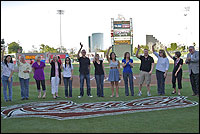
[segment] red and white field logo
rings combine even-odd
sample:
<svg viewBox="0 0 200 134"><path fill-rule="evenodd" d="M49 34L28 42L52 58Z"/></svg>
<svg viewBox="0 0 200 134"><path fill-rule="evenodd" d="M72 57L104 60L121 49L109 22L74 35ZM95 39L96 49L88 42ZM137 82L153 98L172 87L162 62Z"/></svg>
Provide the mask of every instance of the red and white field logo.
<svg viewBox="0 0 200 134"><path fill-rule="evenodd" d="M16 105L4 108L1 112L1 115L5 118L31 117L36 117L51 118L60 120L71 119L77 119L95 117L108 115L112 115L128 113L140 112L157 110L161 110L178 108L189 107L193 106L198 105L198 103L193 101L187 100L185 96L180 96L176 97L176 96L171 97L163 96L157 96L155 97L151 97L134 100L125 102L121 101L98 102L90 103L85 103L77 104L71 101L56 101L36 102L17 105Z"/></svg>

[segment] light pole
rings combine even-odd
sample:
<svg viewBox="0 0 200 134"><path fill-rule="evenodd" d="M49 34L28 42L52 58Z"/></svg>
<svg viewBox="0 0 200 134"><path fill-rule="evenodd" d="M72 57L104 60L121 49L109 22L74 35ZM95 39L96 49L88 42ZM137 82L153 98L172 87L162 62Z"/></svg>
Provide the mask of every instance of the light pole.
<svg viewBox="0 0 200 134"><path fill-rule="evenodd" d="M185 10L183 11L185 11L184 16L185 18L186 16L186 29L185 27L186 35L185 33L186 37L186 44L184 44L188 46L187 41L187 34L188 28L187 24L188 26L187 21L187 17L190 10L190 6L184 7Z"/></svg>
<svg viewBox="0 0 200 134"><path fill-rule="evenodd" d="M62 44L61 31L61 15L64 14L64 10L57 10L57 14L60 14L60 51L61 53Z"/></svg>

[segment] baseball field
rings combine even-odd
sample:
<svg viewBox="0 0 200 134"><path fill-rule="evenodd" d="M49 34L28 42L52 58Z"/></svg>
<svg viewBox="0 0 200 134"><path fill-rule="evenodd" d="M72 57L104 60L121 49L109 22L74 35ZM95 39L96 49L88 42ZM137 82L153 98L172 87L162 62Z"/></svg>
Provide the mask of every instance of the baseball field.
<svg viewBox="0 0 200 134"><path fill-rule="evenodd" d="M192 91L189 79L188 67L184 63L183 68L183 88L181 91L181 95L187 98L188 101L196 102L197 105L192 106L188 107L182 107L166 109L143 111L133 113L129 112L121 114L111 114L103 116L99 116L86 118L67 119L59 120L54 118L32 117L26 116L18 118L13 118L1 114L1 133L77 133L75 132L82 133L139 133L199 133L199 96L192 96ZM45 69L45 74L47 90L47 94L45 99L38 99L37 97L38 95L35 82L33 78L33 74L30 75L29 96L29 100L21 100L21 94L19 80L17 74L18 73L14 73L13 80L13 98L12 102L5 102L3 98L3 89L1 84L1 112L5 109L15 105L19 105L24 104L24 105L35 102L39 104L43 102L49 102L70 101L77 104L87 103L104 102L127 102L149 98L146 93L147 91L145 84L142 89L142 96L137 96L138 90L139 68L139 64L134 64L133 73L136 79L134 79L134 96L125 96L125 92L123 80L120 81L119 98L114 97L112 98L110 97L111 93L110 84L107 80L105 80L104 89L104 93L105 97L97 97L96 85L94 77L94 68L92 64L91 69L91 92L94 98L89 98L86 94L86 88L84 88L85 93L84 97L80 98L76 97L80 94L79 83L79 79L78 64L74 64L74 70L72 98L64 98L64 88L63 81L59 88L59 93L60 98L54 99L51 94L51 87L49 79L50 69L48 64ZM174 97L179 95L176 94L171 94L172 90L171 77L171 73L173 68L173 64L170 64L169 72L166 79L165 96L170 97ZM155 72L155 67L152 76L151 97L159 97L157 94L157 90ZM106 75L108 75L109 69L108 64L105 64ZM79 109L75 110L77 113Z"/></svg>

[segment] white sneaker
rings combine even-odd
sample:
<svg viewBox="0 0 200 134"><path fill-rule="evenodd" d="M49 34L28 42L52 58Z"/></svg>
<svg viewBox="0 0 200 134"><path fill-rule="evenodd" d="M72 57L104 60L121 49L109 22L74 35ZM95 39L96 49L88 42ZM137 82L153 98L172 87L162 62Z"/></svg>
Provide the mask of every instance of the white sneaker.
<svg viewBox="0 0 200 134"><path fill-rule="evenodd" d="M82 96L78 96L78 98L82 98Z"/></svg>
<svg viewBox="0 0 200 134"><path fill-rule="evenodd" d="M94 96L90 95L91 96L87 96L91 98Z"/></svg>
<svg viewBox="0 0 200 134"><path fill-rule="evenodd" d="M149 92L147 92L147 96L151 96L151 93Z"/></svg>
<svg viewBox="0 0 200 134"><path fill-rule="evenodd" d="M138 96L141 96L142 94L141 90L140 92L139 90Z"/></svg>

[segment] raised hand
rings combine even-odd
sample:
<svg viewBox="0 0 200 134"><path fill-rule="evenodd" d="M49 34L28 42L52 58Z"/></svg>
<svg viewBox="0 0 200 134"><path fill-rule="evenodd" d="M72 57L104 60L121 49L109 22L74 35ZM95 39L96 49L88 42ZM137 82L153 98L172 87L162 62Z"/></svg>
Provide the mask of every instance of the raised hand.
<svg viewBox="0 0 200 134"><path fill-rule="evenodd" d="M80 41L80 43L81 49L83 47L83 43L82 45Z"/></svg>
<svg viewBox="0 0 200 134"><path fill-rule="evenodd" d="M140 45L138 43L138 49L140 49Z"/></svg>
<svg viewBox="0 0 200 134"><path fill-rule="evenodd" d="M108 48L111 49L113 47L111 46Z"/></svg>

